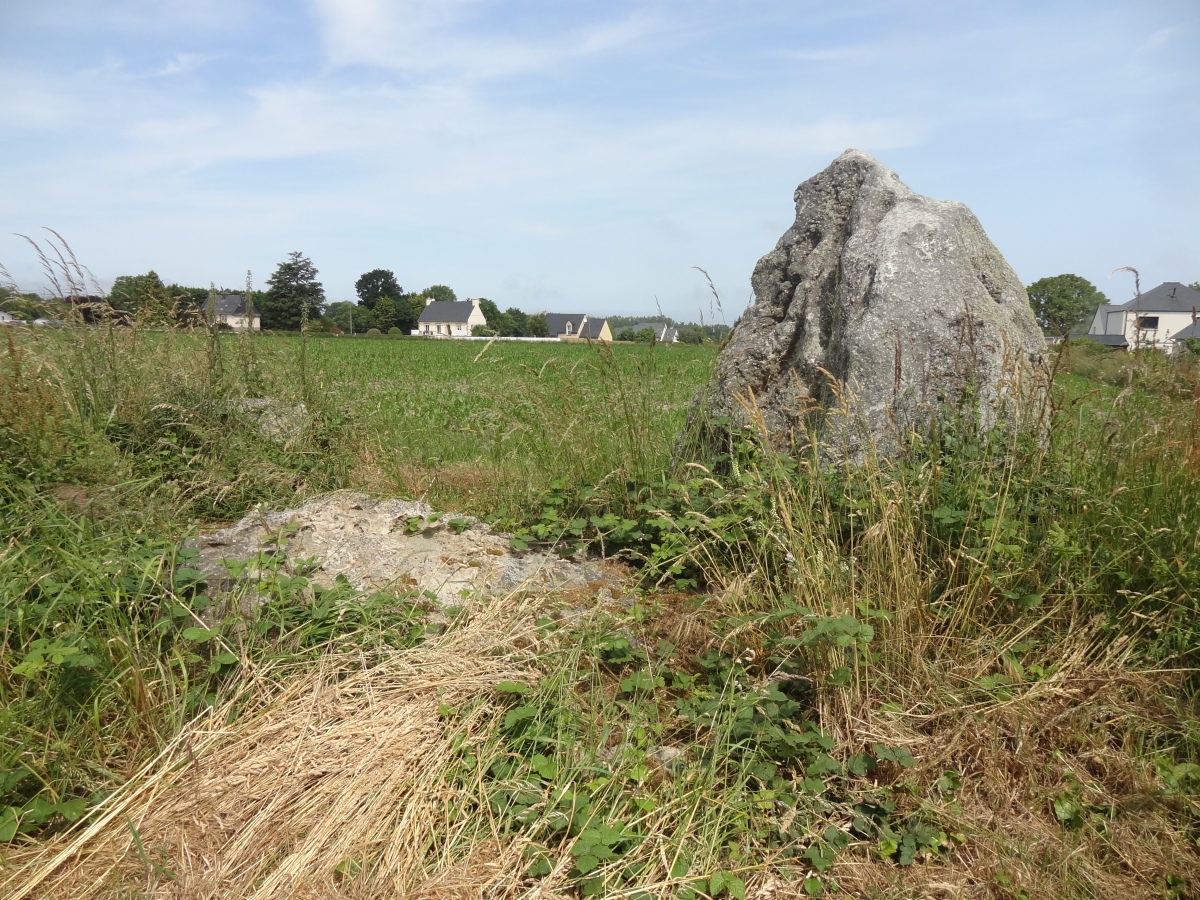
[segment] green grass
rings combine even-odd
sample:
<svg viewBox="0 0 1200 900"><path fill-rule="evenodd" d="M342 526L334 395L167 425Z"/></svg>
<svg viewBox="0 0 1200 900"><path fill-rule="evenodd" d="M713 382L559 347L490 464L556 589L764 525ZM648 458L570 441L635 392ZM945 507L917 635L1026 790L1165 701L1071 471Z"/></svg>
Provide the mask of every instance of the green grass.
<svg viewBox="0 0 1200 900"><path fill-rule="evenodd" d="M691 403L709 376L716 351L711 347L554 344L497 341L493 343L419 340L373 340L329 338L312 342L311 360L327 374L328 401L353 413L383 486L414 495L426 494L438 505L482 514L512 502L527 501L560 476L581 484L599 485L611 479L648 482L664 470Z"/></svg>
<svg viewBox="0 0 1200 900"><path fill-rule="evenodd" d="M247 590L268 601L250 616L215 608L178 542L198 522L235 518L257 503L280 506L334 486L426 497L440 508L499 515L527 540L617 549L647 567L632 602L572 611L579 598L548 599L510 652L536 675L441 711L454 750L429 788L439 811L412 840L431 872L492 842L519 849L513 883L590 895L736 896L769 876L787 879L787 890L906 897L937 884L1004 897L1183 896L1200 887L1196 688L1200 657L1200 379L1194 362L1072 348L1061 362L1051 437L978 431L953 419L892 457L845 470L773 451L755 434L740 435L728 456L671 469L676 439L716 357L713 348L578 345L82 331L20 335L0 367L0 521L9 540L0 557L0 839L45 841L101 800L208 706L240 699L261 678L298 677L325 659L372 660L470 628L468 612L441 634L411 598L361 597L344 586L324 592L276 559ZM247 399L267 398L292 417L286 435L273 434ZM655 755L665 746L683 752L677 774Z"/></svg>

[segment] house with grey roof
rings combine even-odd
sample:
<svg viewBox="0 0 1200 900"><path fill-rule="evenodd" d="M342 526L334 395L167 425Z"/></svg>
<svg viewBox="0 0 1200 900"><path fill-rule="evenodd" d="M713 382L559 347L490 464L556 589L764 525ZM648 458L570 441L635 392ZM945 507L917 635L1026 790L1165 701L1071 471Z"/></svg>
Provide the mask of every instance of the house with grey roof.
<svg viewBox="0 0 1200 900"><path fill-rule="evenodd" d="M566 339L576 338L587 319L586 314L574 314L546 313L546 318L548 329L548 335L553 338Z"/></svg>
<svg viewBox="0 0 1200 900"><path fill-rule="evenodd" d="M245 293L237 292L214 292L209 293L204 306L206 319L212 325L225 327L240 332L261 330L261 317Z"/></svg>
<svg viewBox="0 0 1200 900"><path fill-rule="evenodd" d="M642 331L648 330L652 332L657 343L678 343L678 333L677 329L662 322L640 322L633 325L621 327L619 333L630 331L636 334Z"/></svg>
<svg viewBox="0 0 1200 900"><path fill-rule="evenodd" d="M613 339L611 330L606 319L595 318L582 314L545 313L549 336L563 340L586 340L610 343Z"/></svg>
<svg viewBox="0 0 1200 900"><path fill-rule="evenodd" d="M579 339L609 343L613 342L613 335L607 319L603 319L588 317L579 332Z"/></svg>
<svg viewBox="0 0 1200 900"><path fill-rule="evenodd" d="M461 301L439 301L429 298L418 319L418 326L412 333L419 336L448 338L469 337L474 327L486 325L486 319L476 299Z"/></svg>
<svg viewBox="0 0 1200 900"><path fill-rule="evenodd" d="M1192 326L1200 316L1200 292L1178 282L1167 282L1121 305L1105 304L1098 308L1087 336L1111 346L1126 346L1130 348L1151 347L1167 350L1172 348L1180 333Z"/></svg>

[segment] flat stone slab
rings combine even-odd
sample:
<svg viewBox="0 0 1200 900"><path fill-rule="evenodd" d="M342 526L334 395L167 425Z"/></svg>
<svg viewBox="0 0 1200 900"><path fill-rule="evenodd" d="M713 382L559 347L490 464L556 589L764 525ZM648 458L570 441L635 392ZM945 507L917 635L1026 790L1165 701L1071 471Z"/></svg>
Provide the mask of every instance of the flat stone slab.
<svg viewBox="0 0 1200 900"><path fill-rule="evenodd" d="M377 500L365 494L340 492L312 499L298 508L276 512L254 511L229 528L199 536L188 543L201 553L197 568L219 587L233 583L224 563L254 560L261 553L285 553L289 561L312 560L311 579L328 587L341 575L359 590L407 592L415 591L448 607L485 595L504 595L521 589L541 591L601 587L618 583L598 561L566 559L544 551L512 551L509 537L472 517L435 513L427 503L401 500Z"/></svg>

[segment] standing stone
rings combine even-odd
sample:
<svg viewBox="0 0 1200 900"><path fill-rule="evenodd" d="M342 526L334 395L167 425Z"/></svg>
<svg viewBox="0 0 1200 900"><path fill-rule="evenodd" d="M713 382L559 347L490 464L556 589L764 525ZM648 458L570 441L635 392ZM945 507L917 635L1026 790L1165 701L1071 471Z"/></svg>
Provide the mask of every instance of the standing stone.
<svg viewBox="0 0 1200 900"><path fill-rule="evenodd" d="M744 314L717 363L715 383L707 399L707 413L740 425L764 425L778 444L803 446L820 439L834 457L860 459L871 443L884 454L894 450L908 430L923 428L944 404L976 403L981 426L988 427L1000 417L1022 414L1044 394L1044 338L1036 324L1023 285L965 205L916 195L891 171L863 152L847 150L822 172L797 187L795 222L755 268L752 278L755 301Z"/></svg>

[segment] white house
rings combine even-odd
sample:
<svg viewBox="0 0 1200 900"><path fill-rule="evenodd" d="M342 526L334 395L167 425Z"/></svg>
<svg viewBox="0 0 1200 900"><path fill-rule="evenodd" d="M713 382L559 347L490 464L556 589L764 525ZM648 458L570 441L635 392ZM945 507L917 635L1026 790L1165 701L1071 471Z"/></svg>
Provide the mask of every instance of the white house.
<svg viewBox="0 0 1200 900"><path fill-rule="evenodd" d="M473 327L486 325L486 319L477 301L473 299L462 301L438 301L429 299L418 320L418 326L412 334L431 337L470 337Z"/></svg>
<svg viewBox="0 0 1200 900"><path fill-rule="evenodd" d="M1192 326L1200 315L1200 292L1178 282L1167 282L1121 305L1107 304L1099 307L1088 332L1089 336L1105 344L1132 348L1147 347L1171 349L1177 335Z"/></svg>
<svg viewBox="0 0 1200 900"><path fill-rule="evenodd" d="M211 324L224 325L233 330L240 332L261 330L261 317L253 308L253 304L247 304L245 293L221 292L210 292L205 304L205 314Z"/></svg>
<svg viewBox="0 0 1200 900"><path fill-rule="evenodd" d="M13 315L3 310L0 310L0 324L9 323L13 322L16 319Z"/></svg>

